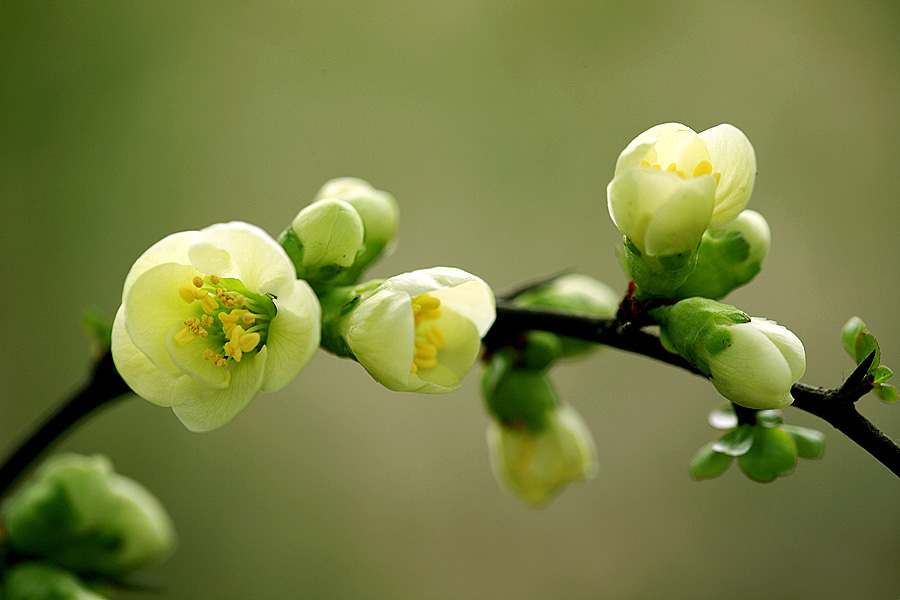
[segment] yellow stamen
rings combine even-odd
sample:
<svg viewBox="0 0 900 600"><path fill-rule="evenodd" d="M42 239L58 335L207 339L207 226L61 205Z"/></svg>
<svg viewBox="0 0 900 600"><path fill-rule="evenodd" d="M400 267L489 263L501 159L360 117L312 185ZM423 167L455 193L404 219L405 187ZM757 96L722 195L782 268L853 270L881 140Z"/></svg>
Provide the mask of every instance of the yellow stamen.
<svg viewBox="0 0 900 600"><path fill-rule="evenodd" d="M186 327L175 334L174 338L177 343L184 346L190 343L196 336Z"/></svg>
<svg viewBox="0 0 900 600"><path fill-rule="evenodd" d="M438 325L432 325L425 333L426 338L431 344L439 349L446 346L446 339L442 330Z"/></svg>
<svg viewBox="0 0 900 600"><path fill-rule="evenodd" d="M713 173L713 175L716 180L716 181L717 186L720 182L721 177L721 173L715 172L717 173Z"/></svg>
<svg viewBox="0 0 900 600"><path fill-rule="evenodd" d="M203 327L210 327L215 323L214 318L210 315L202 315L200 322Z"/></svg>
<svg viewBox="0 0 900 600"><path fill-rule="evenodd" d="M240 347L243 352L248 352L252 350L259 344L260 340L260 334L256 332L251 332L253 333L248 333L242 336L240 340Z"/></svg>
<svg viewBox="0 0 900 600"><path fill-rule="evenodd" d="M239 344L233 341L229 341L224 344L223 349L226 356L233 358L236 362L240 362L242 355L242 351Z"/></svg>
<svg viewBox="0 0 900 600"><path fill-rule="evenodd" d="M658 170L662 170L662 169L661 165L657 163L657 164L650 165L652 166L650 167Z"/></svg>
<svg viewBox="0 0 900 600"><path fill-rule="evenodd" d="M215 355L213 358L214 362L217 367L225 367L227 364L227 359L226 359L219 355Z"/></svg>
<svg viewBox="0 0 900 600"><path fill-rule="evenodd" d="M218 285L221 281L219 277L213 274L209 276L209 280L212 285Z"/></svg>
<svg viewBox="0 0 900 600"><path fill-rule="evenodd" d="M204 284L203 280L200 276L196 276L192 279L192 283L194 287L198 288L202 288Z"/></svg>
<svg viewBox="0 0 900 600"><path fill-rule="evenodd" d="M414 361L414 365L421 369L427 369L435 366L439 362L435 359L424 359L416 358Z"/></svg>
<svg viewBox="0 0 900 600"><path fill-rule="evenodd" d="M248 312L242 315L241 319L244 325L248 327L254 325L256 320L256 315Z"/></svg>
<svg viewBox="0 0 900 600"><path fill-rule="evenodd" d="M239 344L240 343L240 339L242 335L246 331L240 326L235 326L227 336L229 340Z"/></svg>
<svg viewBox="0 0 900 600"><path fill-rule="evenodd" d="M669 172L672 172L678 175L683 179L685 179L685 175L684 171L678 169L676 163L670 163L666 170Z"/></svg>
<svg viewBox="0 0 900 600"><path fill-rule="evenodd" d="M219 305L211 295L207 294L202 298L202 307L204 312L208 314L212 314Z"/></svg>
<svg viewBox="0 0 900 600"><path fill-rule="evenodd" d="M190 304L195 300L194 293L195 290L189 284L184 284L179 287L178 290L179 295L185 302Z"/></svg>
<svg viewBox="0 0 900 600"><path fill-rule="evenodd" d="M640 164L640 166L646 167L650 167L652 166L650 162L647 160L643 160Z"/></svg>
<svg viewBox="0 0 900 600"><path fill-rule="evenodd" d="M706 160L702 160L696 167L693 174L693 177L697 177L708 174L712 174L712 166L710 162Z"/></svg>
<svg viewBox="0 0 900 600"><path fill-rule="evenodd" d="M416 341L415 344L415 355L416 359L435 359L437 355L438 351L437 347L429 343Z"/></svg>
<svg viewBox="0 0 900 600"><path fill-rule="evenodd" d="M205 360L209 360L213 358L214 354L212 350L208 348L207 348L203 351L202 355Z"/></svg>

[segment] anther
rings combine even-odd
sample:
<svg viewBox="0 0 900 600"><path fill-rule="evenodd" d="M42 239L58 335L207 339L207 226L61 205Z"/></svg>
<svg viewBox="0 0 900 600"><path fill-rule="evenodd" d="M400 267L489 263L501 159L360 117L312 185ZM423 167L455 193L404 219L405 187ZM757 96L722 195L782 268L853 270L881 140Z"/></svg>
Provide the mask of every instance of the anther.
<svg viewBox="0 0 900 600"><path fill-rule="evenodd" d="M219 305L211 295L207 294L202 298L202 307L205 313L212 314Z"/></svg>
<svg viewBox="0 0 900 600"><path fill-rule="evenodd" d="M442 330L438 325L432 325L425 333L426 339L434 346L439 349L446 346L446 340Z"/></svg>
<svg viewBox="0 0 900 600"><path fill-rule="evenodd" d="M190 304L195 300L194 294L194 290L191 285L186 284L179 286L178 292L181 299Z"/></svg>
<svg viewBox="0 0 900 600"><path fill-rule="evenodd" d="M256 316L251 313L246 313L242 315L241 319L244 325L248 327L253 325L256 320Z"/></svg>
<svg viewBox="0 0 900 600"><path fill-rule="evenodd" d="M712 166L710 162L706 160L701 160L698 164L694 170L693 177L697 177L708 174L712 174Z"/></svg>
<svg viewBox="0 0 900 600"><path fill-rule="evenodd" d="M199 276L195 276L192 280L193 286L197 288L202 288L204 284L203 279Z"/></svg>
<svg viewBox="0 0 900 600"><path fill-rule="evenodd" d="M187 345L196 337L186 326L174 335L175 341L181 345Z"/></svg>
<svg viewBox="0 0 900 600"><path fill-rule="evenodd" d="M214 323L214 318L210 315L202 315L200 322L204 327L209 327L213 325Z"/></svg>
<svg viewBox="0 0 900 600"><path fill-rule="evenodd" d="M203 351L202 355L205 360L210 360L213 358L214 354L212 350L208 348L207 348Z"/></svg>
<svg viewBox="0 0 900 600"><path fill-rule="evenodd" d="M209 276L209 280L212 285L218 285L221 281L219 277L213 274Z"/></svg>

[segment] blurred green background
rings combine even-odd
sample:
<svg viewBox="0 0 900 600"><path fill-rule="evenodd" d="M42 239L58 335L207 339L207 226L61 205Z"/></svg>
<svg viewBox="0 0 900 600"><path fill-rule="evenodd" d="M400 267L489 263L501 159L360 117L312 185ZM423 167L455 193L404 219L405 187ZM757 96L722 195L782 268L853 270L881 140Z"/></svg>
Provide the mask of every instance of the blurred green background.
<svg viewBox="0 0 900 600"><path fill-rule="evenodd" d="M399 248L371 272L378 277L435 265L458 266L480 275L500 291L540 275L572 267L625 289L613 250L620 239L607 214L605 192L617 155L637 133L672 119L702 130L726 121L744 130L756 147L760 174L750 206L769 218L773 248L758 280L728 298L746 311L788 325L807 345L809 384L836 385L853 367L840 345L839 328L852 314L860 314L882 343L886 365L900 366L900 234L900 6L895 2L681 2L477 0L197 2L6 2L0 4L0 277L9 331L0 369L0 448L4 452L83 377L90 355L78 321L82 306L94 305L112 316L119 303L122 281L136 256L166 234L228 220L250 220L276 235L329 177L360 176L397 196L403 210ZM707 382L645 359L610 350L556 373L561 392L587 419L599 445L600 475L570 489L543 512L525 508L497 487L489 468L475 371L460 392L438 397L391 393L373 383L359 366L320 353L296 382L278 394L262 395L227 428L205 435L189 433L170 411L133 398L91 419L59 448L109 454L120 472L138 479L165 501L183 537L178 554L148 575L166 587L158 598L634 599L727 598L885 599L900 596L900 481L824 423L828 444L824 461L802 461L793 476L768 485L754 484L733 468L720 479L697 484L687 477L687 461L715 433L704 418L721 400ZM900 436L900 407L884 406L872 395L861 400L861 410L893 437ZM818 427L816 419L788 408L787 422Z"/></svg>

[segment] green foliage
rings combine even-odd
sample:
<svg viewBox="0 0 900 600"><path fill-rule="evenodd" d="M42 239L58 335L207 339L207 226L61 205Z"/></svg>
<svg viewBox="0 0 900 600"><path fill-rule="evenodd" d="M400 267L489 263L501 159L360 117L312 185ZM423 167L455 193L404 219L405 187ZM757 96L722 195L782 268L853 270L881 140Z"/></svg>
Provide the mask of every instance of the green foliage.
<svg viewBox="0 0 900 600"><path fill-rule="evenodd" d="M855 361L858 366L872 353L876 353L867 373L872 379L873 391L881 400L887 403L895 403L900 397L897 388L886 383L893 375L892 369L880 364L881 356L880 348L875 336L868 331L864 322L859 317L855 316L849 319L842 329L842 342L846 351Z"/></svg>

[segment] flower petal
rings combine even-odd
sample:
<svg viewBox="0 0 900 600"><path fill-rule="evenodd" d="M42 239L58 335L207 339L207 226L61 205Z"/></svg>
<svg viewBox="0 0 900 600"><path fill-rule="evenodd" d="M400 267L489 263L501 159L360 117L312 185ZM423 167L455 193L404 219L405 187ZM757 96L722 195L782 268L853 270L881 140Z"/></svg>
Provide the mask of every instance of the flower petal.
<svg viewBox="0 0 900 600"><path fill-rule="evenodd" d="M407 293L386 289L379 289L374 295L367 299L351 312L345 325L344 340L360 364L382 385L396 391L406 391L409 384L414 355L415 328L411 300Z"/></svg>
<svg viewBox="0 0 900 600"><path fill-rule="evenodd" d="M144 252L134 263L126 277L123 289L123 301L134 282L138 277L151 268L160 264L167 263L190 264L188 256L188 248L196 236L197 231L186 231L169 235L156 243Z"/></svg>
<svg viewBox="0 0 900 600"><path fill-rule="evenodd" d="M177 383L184 376L170 361L161 368L156 365L132 343L125 326L124 309L120 307L116 315L112 330L112 353L115 366L120 375L134 392L141 397L155 404L167 407L171 405L173 391Z"/></svg>
<svg viewBox="0 0 900 600"><path fill-rule="evenodd" d="M647 158L652 163L659 163L664 170L671 163L677 163L685 147L697 138L697 133L685 125L678 123L666 123L652 127L638 135L629 145L629 147L639 144L645 140L655 138L654 149L655 155L655 161ZM620 174L617 168L616 175Z"/></svg>
<svg viewBox="0 0 900 600"><path fill-rule="evenodd" d="M192 278L199 274L192 266L173 263L164 263L149 269L137 278L123 301L124 319L128 334L134 345L156 365L165 371L173 364L166 349L166 337L173 325L180 323L200 310L197 302L189 306L180 296L178 290L180 286L191 282Z"/></svg>
<svg viewBox="0 0 900 600"><path fill-rule="evenodd" d="M211 226L199 231L189 250L190 262L205 274L213 274L223 277L234 277L240 279L248 290L258 293L271 293L276 296L290 292L296 279L296 272L285 251L264 231L256 226L241 222L231 222Z"/></svg>
<svg viewBox="0 0 900 600"><path fill-rule="evenodd" d="M295 279L293 291L279 296L276 301L277 313L270 323L266 343L268 354L261 391L268 392L282 389L295 379L312 358L320 342L320 327L321 309L318 301L310 286L304 281Z"/></svg>
<svg viewBox="0 0 900 600"><path fill-rule="evenodd" d="M254 356L245 358L233 368L230 385L223 389L217 389L206 386L189 377L184 377L175 388L173 399L173 411L186 427L192 431L199 432L209 431L220 427L230 422L253 400L259 391L265 370L266 356L266 346Z"/></svg>
<svg viewBox="0 0 900 600"><path fill-rule="evenodd" d="M786 361L791 374L791 378L793 382L799 381L805 373L806 363L805 350L801 341L793 332L773 321L757 317L751 317L751 322L777 347L779 352Z"/></svg>
<svg viewBox="0 0 900 600"><path fill-rule="evenodd" d="M658 138L652 137L650 138L641 138L633 140L619 155L615 168L614 177L630 168L639 166L645 160L652 164L656 163L657 156L654 147Z"/></svg>
<svg viewBox="0 0 900 600"><path fill-rule="evenodd" d="M706 175L696 178L683 181L676 187L670 197L657 209L648 223L644 235L645 252L651 256L665 256L695 250L709 224L714 205L715 180L712 176Z"/></svg>
<svg viewBox="0 0 900 600"><path fill-rule="evenodd" d="M460 269L451 267L433 267L431 268L421 269L395 276L386 280L378 289L405 293L409 296L413 297L439 289L456 287L470 281L483 281L478 277Z"/></svg>
<svg viewBox="0 0 900 600"><path fill-rule="evenodd" d="M754 149L746 135L734 126L727 124L721 124L698 134L708 147L714 171L721 174L716 194L716 206L710 226L714 228L721 228L738 216L746 206L754 186L757 167Z"/></svg>
<svg viewBox="0 0 900 600"><path fill-rule="evenodd" d="M426 369L420 369L409 380L409 390L428 393L445 393L453 391L461 386L461 379L466 375L477 360L481 345L479 333L471 320L449 308L445 308L440 318L435 323L444 334L445 344L438 352L436 366ZM417 383L417 378L422 384Z"/></svg>
<svg viewBox="0 0 900 600"><path fill-rule="evenodd" d="M482 280L473 275L465 273L474 279L452 287L434 290L430 295L441 300L442 306L472 322L477 330L478 338L483 337L491 327L496 317L496 306L495 299L492 289Z"/></svg>

